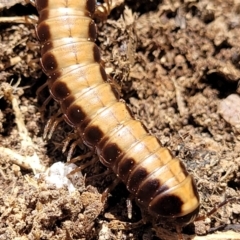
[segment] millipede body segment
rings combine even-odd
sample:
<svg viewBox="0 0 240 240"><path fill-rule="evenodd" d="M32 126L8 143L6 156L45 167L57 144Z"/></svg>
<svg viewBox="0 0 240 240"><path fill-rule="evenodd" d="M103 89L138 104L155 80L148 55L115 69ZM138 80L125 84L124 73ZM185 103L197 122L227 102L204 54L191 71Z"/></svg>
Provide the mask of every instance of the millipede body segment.
<svg viewBox="0 0 240 240"><path fill-rule="evenodd" d="M193 221L198 214L199 208L199 196L193 179L179 159L173 157L169 150L162 147L157 138L149 134L141 122L134 119L126 104L119 100L113 88L107 81L108 77L101 63L100 51L94 42L97 32L95 24L91 17L95 10L95 0L36 0L36 6L39 13L39 21L36 28L37 35L42 47L41 67L48 77L48 85L52 96L60 105L66 122L75 128L86 145L95 150L103 164L112 169L117 176L126 184L127 188L135 197L138 204L155 216L165 217L180 226L185 225Z"/></svg>

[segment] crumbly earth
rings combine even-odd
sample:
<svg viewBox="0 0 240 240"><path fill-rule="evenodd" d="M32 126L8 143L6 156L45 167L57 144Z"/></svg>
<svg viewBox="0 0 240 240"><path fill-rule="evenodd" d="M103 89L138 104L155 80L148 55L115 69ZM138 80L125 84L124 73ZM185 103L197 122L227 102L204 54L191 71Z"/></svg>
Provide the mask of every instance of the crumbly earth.
<svg viewBox="0 0 240 240"><path fill-rule="evenodd" d="M240 93L238 81L240 76L240 4L238 0L211 0L139 1L128 0L115 2L116 6L106 20L96 20L99 31L97 43L101 49L106 70L113 78L112 82L133 112L162 143L181 159L195 178L201 199L201 214L206 213L226 198L239 197L240 179L240 148L239 99L237 95L229 104L228 96ZM52 101L45 108L39 109L48 95L47 89L43 89L37 96L36 90L47 80L39 66L40 51L32 24L18 24L13 22L13 17L36 14L36 10L22 1L0 1L0 17L9 17L9 23L0 23L0 184L0 239L156 239L178 239L175 230L164 225L157 224L133 202L132 219L128 219L126 200L129 196L123 184L119 184L111 193L109 197L102 199L101 194L116 178L97 161L83 170L87 180L76 186L76 192L70 194L67 189L57 189L53 186L48 186L43 178L35 179L35 172L42 172L53 163L59 161L66 161L69 149L67 145L67 153L62 153L63 143L68 139L74 142L73 130L62 121L55 130L51 139L43 139L44 129L49 118L57 113L58 105ZM196 222L183 230L185 239L240 239L240 207L239 199L229 203L204 221ZM73 157L80 156L89 152L82 144L74 150ZM85 160L77 162L80 166L95 156L90 157Z"/></svg>

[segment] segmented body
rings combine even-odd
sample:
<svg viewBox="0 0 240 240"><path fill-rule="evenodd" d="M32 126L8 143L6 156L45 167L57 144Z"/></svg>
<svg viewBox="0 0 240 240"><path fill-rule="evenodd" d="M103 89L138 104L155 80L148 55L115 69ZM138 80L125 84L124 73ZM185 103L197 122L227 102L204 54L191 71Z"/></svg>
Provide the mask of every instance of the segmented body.
<svg viewBox="0 0 240 240"><path fill-rule="evenodd" d="M66 122L75 128L86 145L95 150L103 164L112 169L117 176L126 184L127 188L135 197L139 205L147 209L150 214L171 219L181 226L193 221L199 210L199 198L194 181L180 160L173 157L169 150L162 147L157 138L149 134L140 121L135 120L125 103L119 101L112 86L106 82L108 77L101 63L100 51L94 42L97 32L95 24L91 17L95 10L95 0L36 0L36 6L39 13L39 20L36 30L39 40L42 46L42 56L41 60L43 71L48 75L48 85L52 96L60 105Z"/></svg>

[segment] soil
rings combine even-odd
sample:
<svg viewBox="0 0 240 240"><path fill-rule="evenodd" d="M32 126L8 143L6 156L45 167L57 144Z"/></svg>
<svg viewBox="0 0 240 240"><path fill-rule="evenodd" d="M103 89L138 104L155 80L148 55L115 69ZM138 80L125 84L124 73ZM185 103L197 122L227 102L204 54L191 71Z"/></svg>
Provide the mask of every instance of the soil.
<svg viewBox="0 0 240 240"><path fill-rule="evenodd" d="M239 199L240 177L240 96L239 80L240 74L240 4L238 0L205 0L145 1L122 0L117 2L107 19L100 19L100 13L96 15L98 34L97 44L102 51L102 57L107 71L113 79L111 83L115 85L124 100L132 110L136 118L141 120L153 134L159 138L163 146L167 147L184 162L189 172L194 176L201 199L201 216L226 199L239 198L228 203L208 218L190 225L183 230L184 239L240 239L240 208ZM46 82L46 77L42 72L39 64L40 52L33 24L14 23L14 16L37 15L36 9L23 1L0 1L1 19L8 16L9 22L0 24L0 167L0 239L140 239L178 239L175 229L157 223L133 202L132 210L125 204L129 196L125 186L120 183L111 191L110 196L102 199L102 192L117 178L97 161L82 171L85 177L82 182L75 185L77 191L70 193L66 187L59 189L52 185L47 184L43 176L36 178L37 173L42 173L56 161L66 162L66 159L86 154L90 151L81 144L68 155L69 149L74 141L74 130L63 122L51 133L44 138L44 130L49 119L57 113L58 106L53 100L45 107L41 107L49 94L46 88L36 94L37 89ZM80 165L97 157L91 156L75 164ZM63 144L70 138L70 145L66 144L67 150L62 154ZM132 219L127 217L132 211Z"/></svg>

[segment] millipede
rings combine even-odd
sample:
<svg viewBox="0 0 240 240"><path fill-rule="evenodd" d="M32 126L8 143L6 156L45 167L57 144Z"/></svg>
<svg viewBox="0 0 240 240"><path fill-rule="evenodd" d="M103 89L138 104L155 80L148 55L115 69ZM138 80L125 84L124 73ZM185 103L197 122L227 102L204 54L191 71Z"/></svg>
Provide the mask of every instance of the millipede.
<svg viewBox="0 0 240 240"><path fill-rule="evenodd" d="M39 19L36 28L37 37L41 45L41 61L42 70L48 76L47 84L52 98L59 104L65 121L76 130L83 142L98 155L101 163L112 170L116 175L126 186L129 191L135 198L138 205L149 212L152 216L164 218L176 226L178 232L182 227L191 223L198 217L200 204L199 195L193 178L187 171L183 163L170 152L167 148L163 147L158 139L150 133L140 121L134 119L133 115L128 107L119 97L113 85L109 84L108 77L102 63L100 50L96 44L97 30L95 23L92 17L95 11L96 5L95 0L34 0L39 15Z"/></svg>

